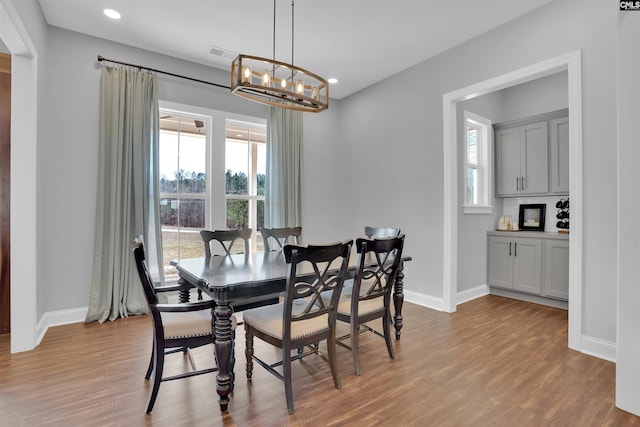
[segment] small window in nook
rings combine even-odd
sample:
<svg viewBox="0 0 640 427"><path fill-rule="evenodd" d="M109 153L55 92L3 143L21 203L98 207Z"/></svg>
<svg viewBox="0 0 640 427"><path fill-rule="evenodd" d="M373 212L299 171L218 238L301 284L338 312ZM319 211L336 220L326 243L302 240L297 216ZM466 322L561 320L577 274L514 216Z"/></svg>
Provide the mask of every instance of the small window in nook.
<svg viewBox="0 0 640 427"><path fill-rule="evenodd" d="M469 112L465 111L464 118L465 122L464 143L464 179L465 186L463 207L465 213L492 213L491 198L491 147L492 125L490 120Z"/></svg>

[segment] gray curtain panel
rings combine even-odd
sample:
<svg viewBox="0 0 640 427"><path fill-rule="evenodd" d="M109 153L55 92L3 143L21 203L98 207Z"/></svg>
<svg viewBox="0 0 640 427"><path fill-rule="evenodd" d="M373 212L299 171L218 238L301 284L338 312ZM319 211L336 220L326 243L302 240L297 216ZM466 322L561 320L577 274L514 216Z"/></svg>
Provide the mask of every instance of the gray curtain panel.
<svg viewBox="0 0 640 427"><path fill-rule="evenodd" d="M267 114L267 139L265 201L265 218L264 222L266 227L288 227L301 226L302 218L302 160L303 138L303 116L301 111L292 110L269 106Z"/></svg>
<svg viewBox="0 0 640 427"><path fill-rule="evenodd" d="M158 151L159 127L156 75L132 69L103 65L101 83L98 181L92 287L86 322L112 320L132 314L143 314L149 310L140 284L132 254L132 239L140 234L144 235L147 261L157 280L163 283L162 256L160 234L158 192Z"/></svg>

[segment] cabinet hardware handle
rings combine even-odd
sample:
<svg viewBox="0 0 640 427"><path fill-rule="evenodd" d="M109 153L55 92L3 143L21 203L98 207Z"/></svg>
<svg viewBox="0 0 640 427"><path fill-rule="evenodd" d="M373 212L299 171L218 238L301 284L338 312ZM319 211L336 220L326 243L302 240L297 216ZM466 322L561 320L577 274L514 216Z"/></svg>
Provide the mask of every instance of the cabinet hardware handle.
<svg viewBox="0 0 640 427"><path fill-rule="evenodd" d="M517 256L517 242L515 242L514 245L514 256Z"/></svg>
<svg viewBox="0 0 640 427"><path fill-rule="evenodd" d="M512 254L511 248L512 242L509 242L509 256L513 255Z"/></svg>
<svg viewBox="0 0 640 427"><path fill-rule="evenodd" d="M516 177L516 190L518 191L520 190L519 185L519 177Z"/></svg>
<svg viewBox="0 0 640 427"><path fill-rule="evenodd" d="M521 177L521 190L524 190L525 188L525 178L523 177Z"/></svg>

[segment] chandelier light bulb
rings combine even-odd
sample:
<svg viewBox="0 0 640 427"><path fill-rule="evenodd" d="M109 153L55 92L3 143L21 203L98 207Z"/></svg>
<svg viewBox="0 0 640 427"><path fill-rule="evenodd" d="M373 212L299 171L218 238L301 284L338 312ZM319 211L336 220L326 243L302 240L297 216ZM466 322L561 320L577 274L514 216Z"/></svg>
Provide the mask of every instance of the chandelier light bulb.
<svg viewBox="0 0 640 427"><path fill-rule="evenodd" d="M247 82L249 83L251 82L251 78L252 72L251 68L247 66L248 67L244 67L243 72L243 82Z"/></svg>

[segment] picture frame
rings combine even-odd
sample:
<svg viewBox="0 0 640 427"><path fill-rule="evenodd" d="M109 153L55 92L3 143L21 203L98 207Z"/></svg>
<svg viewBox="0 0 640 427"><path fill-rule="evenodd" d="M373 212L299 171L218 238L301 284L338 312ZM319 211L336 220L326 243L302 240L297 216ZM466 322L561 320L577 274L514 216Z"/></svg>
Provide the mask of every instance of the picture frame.
<svg viewBox="0 0 640 427"><path fill-rule="evenodd" d="M520 230L535 231L544 231L546 204L523 204L519 206L519 218L518 225Z"/></svg>

